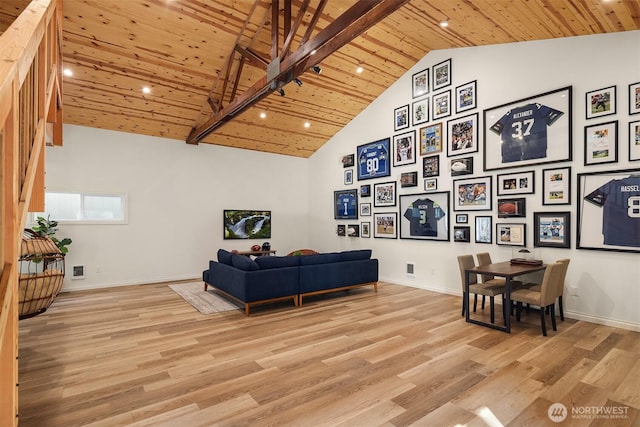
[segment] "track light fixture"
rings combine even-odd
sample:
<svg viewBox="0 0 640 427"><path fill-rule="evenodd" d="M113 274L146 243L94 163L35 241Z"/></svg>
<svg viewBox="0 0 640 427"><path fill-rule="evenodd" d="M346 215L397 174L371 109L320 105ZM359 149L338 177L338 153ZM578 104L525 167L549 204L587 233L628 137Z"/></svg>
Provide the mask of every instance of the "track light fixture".
<svg viewBox="0 0 640 427"><path fill-rule="evenodd" d="M284 98L285 94L285 90L284 92L283 88L278 88L277 90L281 97L282 95Z"/></svg>
<svg viewBox="0 0 640 427"><path fill-rule="evenodd" d="M302 86L303 82L297 78L294 78L293 80L298 86Z"/></svg>
<svg viewBox="0 0 640 427"><path fill-rule="evenodd" d="M322 70L322 68L318 65L314 65L316 66L311 67L311 70L315 72L317 74L321 74Z"/></svg>

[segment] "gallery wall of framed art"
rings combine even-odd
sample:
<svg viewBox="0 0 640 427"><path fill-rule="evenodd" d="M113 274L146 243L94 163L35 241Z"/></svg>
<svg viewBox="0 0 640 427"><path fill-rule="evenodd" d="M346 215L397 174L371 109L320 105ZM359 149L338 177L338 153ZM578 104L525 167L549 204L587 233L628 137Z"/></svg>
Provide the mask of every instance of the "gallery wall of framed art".
<svg viewBox="0 0 640 427"><path fill-rule="evenodd" d="M636 94L640 94L638 79L627 72L590 78L572 74L555 79L546 74L536 76L530 69L538 66L516 64L517 73L498 79L496 66L471 67L459 54L450 56L436 55L433 60L425 58L402 80L397 82L390 96L375 104L375 114L363 116L360 128L343 136L340 157L348 146L355 153L354 182L344 188L358 188L365 184L370 185L371 200L359 200L372 205L363 207L361 221L371 222L370 240L362 240L366 234L360 226L360 239L342 239L342 245L368 245L383 256L388 275L398 280L438 287L436 281L451 282L445 273L456 254L489 251L495 260L504 260L521 250L528 250L546 262L565 257L572 259L572 267L578 268L575 260L597 250L610 251L612 245L591 240L605 237L591 230L585 234L585 225L578 215L578 206L585 214L594 204L578 197L578 175L623 170L640 166L640 103L636 112ZM368 175L358 161L357 147L389 138L389 174L382 176ZM415 277L405 278L401 272L409 260L416 265ZM490 60L510 68L511 62L492 56ZM448 205L434 199L442 197L442 193L449 193ZM604 92L604 104L596 108L597 96ZM617 253L624 253L638 248L615 247ZM364 173L362 181L357 175L358 168ZM526 81L526 85L516 85L515 80ZM349 220L337 220L348 227ZM434 231L434 224L442 228L440 232ZM429 201L438 202L438 208L433 207ZM540 49L538 59L546 57Z"/></svg>

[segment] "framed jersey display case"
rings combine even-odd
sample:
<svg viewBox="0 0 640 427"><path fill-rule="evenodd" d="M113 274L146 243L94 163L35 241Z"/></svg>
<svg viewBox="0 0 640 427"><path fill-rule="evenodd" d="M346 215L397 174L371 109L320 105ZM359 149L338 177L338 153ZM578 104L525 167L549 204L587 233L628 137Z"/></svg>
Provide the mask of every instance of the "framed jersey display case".
<svg viewBox="0 0 640 427"><path fill-rule="evenodd" d="M485 171L572 160L572 86L563 88L484 110L484 147L483 154Z"/></svg>
<svg viewBox="0 0 640 427"><path fill-rule="evenodd" d="M450 196L450 192L435 192L407 195L400 195L400 239L408 239L449 241L449 215L450 209L449 204Z"/></svg>
<svg viewBox="0 0 640 427"><path fill-rule="evenodd" d="M578 174L578 213L577 248L582 249L607 250L626 252L640 252L640 169L628 169L617 171L608 171Z"/></svg>
<svg viewBox="0 0 640 427"><path fill-rule="evenodd" d="M358 219L358 198L356 189L352 189L350 190L334 191L334 219Z"/></svg>
<svg viewBox="0 0 640 427"><path fill-rule="evenodd" d="M357 180L363 180L381 177L389 176L391 171L390 144L390 138L386 138L363 145L357 146Z"/></svg>

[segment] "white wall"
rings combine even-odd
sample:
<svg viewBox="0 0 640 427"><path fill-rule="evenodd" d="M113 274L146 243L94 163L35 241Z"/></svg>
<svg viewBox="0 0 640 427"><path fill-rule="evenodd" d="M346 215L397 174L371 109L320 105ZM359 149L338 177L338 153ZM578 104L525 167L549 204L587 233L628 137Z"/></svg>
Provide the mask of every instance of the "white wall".
<svg viewBox="0 0 640 427"><path fill-rule="evenodd" d="M370 247L380 261L381 280L459 295L461 287L456 258L460 254L490 251L494 260L505 260L512 257L511 247L471 243L440 242L336 237L336 224L350 222L333 220L333 190L343 189L343 168L339 161L345 154L355 153L357 146L393 135L393 112L395 108L411 103L411 75L451 57L453 82L449 89L477 79L478 95L478 109L444 119L446 133L446 120L478 111L480 122L480 151L474 154L474 176L493 175L499 174L535 169L536 194L527 196L527 242L533 242L533 211L572 211L572 249L537 248L537 256L547 261L568 257L572 259L567 278L567 287L576 287L578 295L572 296L565 292L565 311L569 316L640 330L640 256L636 253L581 250L576 249L577 173L640 167L640 162L628 162L628 122L640 117L628 115L628 85L640 81L640 31L481 47L434 51L426 56L316 153L310 159L310 177L323 176L309 181L309 193L322 197L322 202L310 208L309 215L311 246L324 250ZM482 171L482 110L564 87L573 85L573 161L486 172ZM618 163L584 167L584 126L618 119ZM572 206L542 206L542 168L572 166ZM585 116L585 92L617 85L617 115L586 121ZM362 184L399 180L400 173L416 170L421 178L421 157L415 165L393 168L391 177L356 182L348 188L358 188ZM438 191L452 191L452 184L445 148L440 160ZM407 262L415 262L415 277L408 277L405 272ZM399 194L419 193L423 187L420 177L420 186L412 189L398 189ZM474 216L487 212L468 212L473 237ZM494 194L493 226L497 222ZM358 221L371 221L373 217L361 217ZM374 213L391 209L374 208ZM425 124L411 128L417 130Z"/></svg>
<svg viewBox="0 0 640 427"><path fill-rule="evenodd" d="M306 188L308 161L302 159L201 144L195 147L180 141L67 125L64 129L64 147L47 147L46 184L48 191L66 191L128 193L129 220L127 225L60 225L59 236L71 237L73 241L66 259L67 273L63 290L70 290L154 282L199 277L219 248L247 250L254 244L262 244L263 240L223 240L222 209L255 209L272 211L272 247L280 254L308 246L307 229L308 198ZM71 280L70 268L74 265L85 265L85 280Z"/></svg>

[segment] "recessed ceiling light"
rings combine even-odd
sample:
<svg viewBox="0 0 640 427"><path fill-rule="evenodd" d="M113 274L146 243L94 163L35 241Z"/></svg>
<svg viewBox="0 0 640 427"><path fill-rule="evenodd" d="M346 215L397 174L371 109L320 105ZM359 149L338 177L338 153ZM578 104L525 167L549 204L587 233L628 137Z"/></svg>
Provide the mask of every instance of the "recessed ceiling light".
<svg viewBox="0 0 640 427"><path fill-rule="evenodd" d="M265 112L261 112L259 116L263 119L266 118L266 114Z"/></svg>
<svg viewBox="0 0 640 427"><path fill-rule="evenodd" d="M142 88L142 92L146 94L149 94L151 91L152 90L148 87L146 86Z"/></svg>
<svg viewBox="0 0 640 427"><path fill-rule="evenodd" d="M364 70L362 66L358 66L356 70L356 72L360 74L360 72L361 74Z"/></svg>
<svg viewBox="0 0 640 427"><path fill-rule="evenodd" d="M63 71L63 73L64 75L69 77L73 76L73 73L71 69L65 68Z"/></svg>
<svg viewBox="0 0 640 427"><path fill-rule="evenodd" d="M447 20L444 20L440 22L440 26L444 28L447 27L448 27L449 24Z"/></svg>
<svg viewBox="0 0 640 427"><path fill-rule="evenodd" d="M304 125L305 128L309 128L310 127L310 123L309 122L305 122Z"/></svg>

